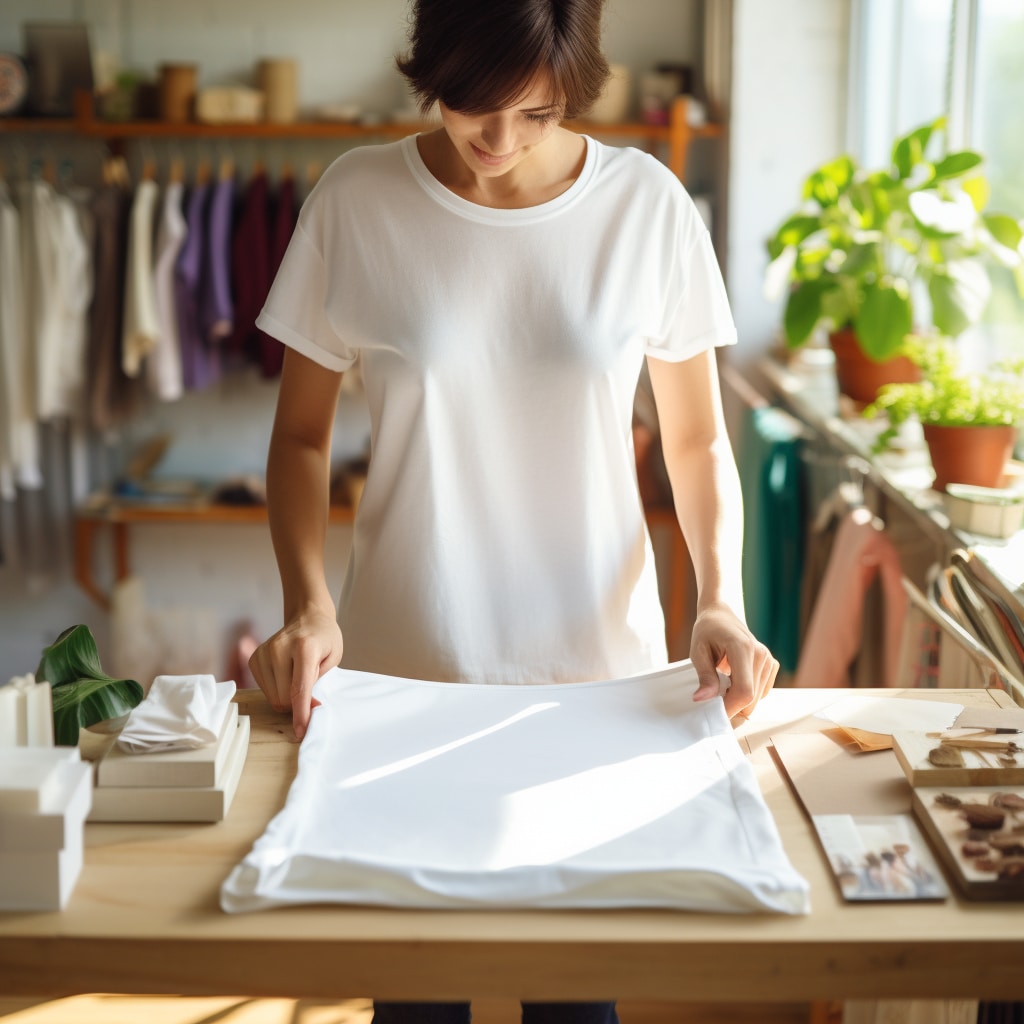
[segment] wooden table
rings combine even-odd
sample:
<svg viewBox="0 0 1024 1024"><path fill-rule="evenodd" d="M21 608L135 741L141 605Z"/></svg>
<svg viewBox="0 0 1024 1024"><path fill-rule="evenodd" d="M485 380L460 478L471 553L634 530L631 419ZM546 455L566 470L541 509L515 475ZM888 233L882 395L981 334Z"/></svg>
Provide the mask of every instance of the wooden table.
<svg viewBox="0 0 1024 1024"><path fill-rule="evenodd" d="M813 912L805 917L640 911L438 912L312 907L230 916L218 910L218 887L282 804L295 769L297 751L287 719L269 712L261 696L244 690L239 698L252 719L252 737L245 773L227 821L212 825L87 825L85 866L68 908L63 913L0 914L0 993L58 995L86 992L224 994L326 998L444 999L498 997L540 1000L613 998L692 1002L783 1002L852 998L1024 998L1024 913L1021 904L971 904L954 898L943 904L845 905L837 895L808 823L768 750L768 738L782 731L809 731L824 724L811 713L843 694L833 691L776 690L741 733L788 852L811 885ZM1009 703L1000 692L943 690L908 692L914 699L942 699L984 706Z"/></svg>

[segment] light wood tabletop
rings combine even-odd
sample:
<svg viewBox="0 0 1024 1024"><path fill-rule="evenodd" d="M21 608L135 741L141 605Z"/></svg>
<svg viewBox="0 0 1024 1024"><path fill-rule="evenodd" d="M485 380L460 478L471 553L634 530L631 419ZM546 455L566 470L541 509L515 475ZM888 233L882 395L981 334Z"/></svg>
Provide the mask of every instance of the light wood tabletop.
<svg viewBox="0 0 1024 1024"><path fill-rule="evenodd" d="M841 695L837 691L779 690L763 701L754 720L738 730L791 859L811 885L812 912L805 917L654 911L409 911L352 907L303 907L232 916L218 909L219 886L282 805L294 774L298 752L287 717L271 713L260 694L240 691L241 710L251 716L252 735L243 778L227 819L214 825L87 824L85 865L67 909L59 913L0 913L0 991L9 995L96 992L325 998L450 999L489 997L538 1000L619 998L674 1001L775 1002L854 998L1024 998L1024 914L1020 903L970 903L953 895L945 903L843 904L807 819L771 755L769 738L782 732L818 730L824 723L813 712ZM855 691L992 707L1009 703L1003 693L980 690Z"/></svg>

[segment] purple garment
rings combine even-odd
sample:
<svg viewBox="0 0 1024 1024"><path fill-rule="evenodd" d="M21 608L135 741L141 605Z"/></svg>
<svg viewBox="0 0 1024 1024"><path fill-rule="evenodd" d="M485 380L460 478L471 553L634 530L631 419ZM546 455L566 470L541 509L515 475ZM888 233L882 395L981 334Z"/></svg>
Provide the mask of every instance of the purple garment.
<svg viewBox="0 0 1024 1024"><path fill-rule="evenodd" d="M257 330L255 323L269 292L271 277L269 211L270 196L266 174L262 170L253 176L246 189L232 238L232 264L231 268L235 306L235 326L227 347L231 352L249 362L257 361L263 343L262 332Z"/></svg>
<svg viewBox="0 0 1024 1024"><path fill-rule="evenodd" d="M86 366L89 419L94 429L103 431L118 427L135 413L139 397L138 380L126 376L123 371L121 351L124 289L131 194L113 184L101 186L96 192L92 204L95 228L93 255L94 288L89 315L89 334Z"/></svg>
<svg viewBox="0 0 1024 1024"><path fill-rule="evenodd" d="M297 212L294 180L290 176L283 179L279 185L277 204L269 250L270 264L270 281L276 276L297 223ZM270 378L280 374L283 362L284 347L281 342L261 331L260 363L263 376Z"/></svg>
<svg viewBox="0 0 1024 1024"><path fill-rule="evenodd" d="M175 294L181 350L183 383L186 389L195 390L206 388L217 381L220 375L219 353L206 344L201 327L200 310L200 295L201 283L205 275L205 210L210 190L206 181L194 185L188 196L186 215L188 233L175 267Z"/></svg>
<svg viewBox="0 0 1024 1024"><path fill-rule="evenodd" d="M233 329L234 312L231 290L231 238L235 185L233 177L221 177L213 188L208 211L205 236L206 260L200 294L200 320L204 338L211 343L218 344L230 336Z"/></svg>

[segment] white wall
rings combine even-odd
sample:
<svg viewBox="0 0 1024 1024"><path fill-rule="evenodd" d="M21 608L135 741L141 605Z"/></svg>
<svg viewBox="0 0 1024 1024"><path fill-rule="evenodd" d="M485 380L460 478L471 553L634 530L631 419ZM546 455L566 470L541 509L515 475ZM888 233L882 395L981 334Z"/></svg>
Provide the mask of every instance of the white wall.
<svg viewBox="0 0 1024 1024"><path fill-rule="evenodd" d="M768 302L762 295L762 280L767 261L765 242L784 217L799 203L801 182L814 167L844 151L849 0L734 0L729 171L727 282L741 342L731 357L740 369L748 368L770 348L781 320L781 304Z"/></svg>
<svg viewBox="0 0 1024 1024"><path fill-rule="evenodd" d="M300 62L301 105L310 112L322 104L343 101L358 102L367 110L384 116L405 103L405 85L393 66L393 55L406 47L407 0L265 0L3 0L0 24L0 50L21 51L21 23L32 20L80 20L88 23L93 50L111 56L118 65L153 75L161 61L189 61L199 65L199 86L239 82L252 84L253 67L261 57L296 57ZM604 47L611 61L628 64L638 75L660 61L692 61L700 54L696 34L699 0L608 0L604 23Z"/></svg>
<svg viewBox="0 0 1024 1024"><path fill-rule="evenodd" d="M191 60L199 65L200 85L251 81L255 62L266 56L294 56L300 59L300 101L308 112L325 103L353 101L382 116L405 104L405 86L393 66L393 54L405 46L406 0L182 0L0 0L0 50L21 51L21 23L30 20L80 20L89 23L92 46L122 66L153 74L160 61ZM214 630L226 642L233 623L247 616L265 637L280 623L280 594L265 530L214 526L138 527L130 531L133 568L145 575L147 603L186 631L207 631L181 622L173 609L189 604L207 609L216 620ZM273 386L250 379L232 379L207 394L189 396L179 404L155 407L107 446L108 461L116 465L137 442L159 431L172 430L175 439L160 472L167 475L257 472L263 468L273 406ZM85 621L96 634L106 665L111 657L109 616L90 602L71 581L66 557L53 573L28 577L13 567L0 564L0 680L35 667L41 648L68 625ZM605 48L611 60L631 66L635 78L658 61L698 61L698 0L610 0L605 18ZM0 154L10 171L33 157L74 157L76 178L93 179L105 150L99 143L74 142L52 136L14 142L0 134ZM230 150L241 167L260 155L273 172L286 158L301 168L309 158L327 162L340 150L336 143L253 143L233 143ZM164 168L171 155L217 155L223 148L211 143L154 142L132 147L129 160L137 167L143 152ZM365 421L349 406L340 419L335 438L335 454L359 450L365 437ZM330 530L330 583L338 590L349 534L343 526ZM53 540L60 550L70 550L70 523ZM103 549L97 562L101 575L109 566L109 550Z"/></svg>

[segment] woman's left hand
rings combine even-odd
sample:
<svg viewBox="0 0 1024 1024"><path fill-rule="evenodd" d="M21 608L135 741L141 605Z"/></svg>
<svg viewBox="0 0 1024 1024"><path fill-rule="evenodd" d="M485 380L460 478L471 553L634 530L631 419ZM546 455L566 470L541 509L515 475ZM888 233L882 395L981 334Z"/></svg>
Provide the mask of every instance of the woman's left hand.
<svg viewBox="0 0 1024 1024"><path fill-rule="evenodd" d="M760 700L772 689L780 666L766 646L755 638L741 618L729 606L717 605L698 612L691 639L690 656L698 675L699 685L694 697L696 701L710 700L720 694L719 670L730 677L731 683L723 698L729 718L748 718Z"/></svg>

